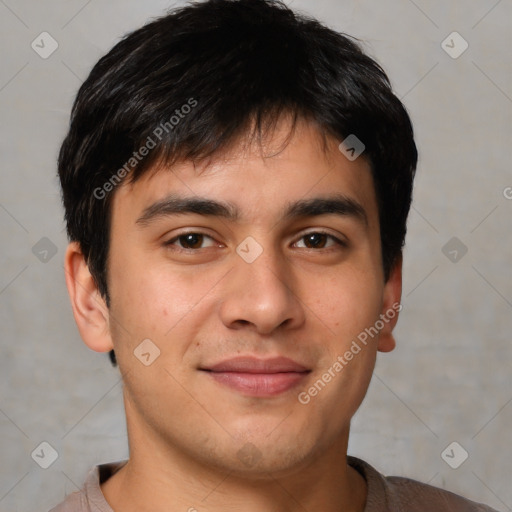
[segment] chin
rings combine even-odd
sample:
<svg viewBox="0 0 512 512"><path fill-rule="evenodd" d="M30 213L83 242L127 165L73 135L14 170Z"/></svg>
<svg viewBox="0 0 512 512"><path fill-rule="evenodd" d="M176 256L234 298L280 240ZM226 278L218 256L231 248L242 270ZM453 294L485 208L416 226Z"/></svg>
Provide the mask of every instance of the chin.
<svg viewBox="0 0 512 512"><path fill-rule="evenodd" d="M296 445L287 447L286 449L281 448L277 451L275 444L258 447L248 440L240 449L233 453L230 448L230 453L223 456L218 457L215 465L220 469L225 471L234 472L238 477L256 480L272 480L276 478L281 478L298 472L302 468L307 465L311 455L303 452L302 448Z"/></svg>

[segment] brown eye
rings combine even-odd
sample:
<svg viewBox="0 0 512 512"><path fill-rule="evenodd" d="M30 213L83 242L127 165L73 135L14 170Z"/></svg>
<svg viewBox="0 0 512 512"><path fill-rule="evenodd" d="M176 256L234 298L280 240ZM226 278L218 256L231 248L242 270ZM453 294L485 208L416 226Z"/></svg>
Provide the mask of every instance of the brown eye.
<svg viewBox="0 0 512 512"><path fill-rule="evenodd" d="M322 248L324 247L328 237L328 235L321 233L311 233L304 236L305 245L309 248Z"/></svg>
<svg viewBox="0 0 512 512"><path fill-rule="evenodd" d="M347 245L344 242L330 234L322 232L311 232L303 235L297 243L299 244L304 243L298 246L311 249L322 249L331 247L336 245L344 247Z"/></svg>
<svg viewBox="0 0 512 512"><path fill-rule="evenodd" d="M203 240L203 235L195 233L188 233L190 234L181 235L178 239L180 243L183 248L190 248L195 249L200 248Z"/></svg>
<svg viewBox="0 0 512 512"><path fill-rule="evenodd" d="M193 232L189 232L177 236L165 243L166 246L170 247L174 247L178 249L190 249L188 250L201 249L206 247L210 247L214 245L214 240L210 236L200 233Z"/></svg>

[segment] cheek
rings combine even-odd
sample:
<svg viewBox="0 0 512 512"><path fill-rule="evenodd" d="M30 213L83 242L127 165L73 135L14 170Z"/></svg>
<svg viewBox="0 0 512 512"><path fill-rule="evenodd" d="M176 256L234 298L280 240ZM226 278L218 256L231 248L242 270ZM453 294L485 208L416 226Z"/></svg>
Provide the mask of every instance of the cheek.
<svg viewBox="0 0 512 512"><path fill-rule="evenodd" d="M175 299L180 296L186 301L183 292L185 287L181 283L179 278L173 279L170 274L161 264L157 264L149 258L135 252L116 250L112 250L111 261L116 261L116 267L111 269L111 291L112 303L117 305L118 312L130 321L145 324L153 315L160 316L166 314L172 316L171 312L178 303ZM174 297L176 304L171 301Z"/></svg>
<svg viewBox="0 0 512 512"><path fill-rule="evenodd" d="M131 351L143 340L148 338L155 342L159 348L167 352L171 348L179 352L185 349L184 340L194 339L194 333L205 322L206 309L210 307L211 303L207 296L209 291L219 279L215 276L208 280L201 275L175 269L171 270L166 262L157 262L141 264L124 258L112 273L114 286L111 291L111 307L112 325L117 324L114 340L121 351Z"/></svg>
<svg viewBox="0 0 512 512"><path fill-rule="evenodd" d="M315 287L314 296L309 302L311 310L325 327L327 331L338 340L348 342L369 326L374 324L378 317L381 309L383 284L379 284L379 276L367 271L361 271L353 266L344 270L335 276L323 280Z"/></svg>

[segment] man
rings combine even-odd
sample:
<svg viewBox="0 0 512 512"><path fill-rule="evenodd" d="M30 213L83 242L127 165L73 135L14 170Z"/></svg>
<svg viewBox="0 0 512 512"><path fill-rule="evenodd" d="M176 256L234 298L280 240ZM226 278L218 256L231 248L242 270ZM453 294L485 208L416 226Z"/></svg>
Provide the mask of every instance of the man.
<svg viewBox="0 0 512 512"><path fill-rule="evenodd" d="M177 10L128 35L97 63L77 95L69 131L60 151L59 168L70 244L65 257L66 280L76 321L83 340L93 351L110 352L123 377L130 460L93 467L82 490L73 494L53 511L209 511L280 512L289 511L487 511L492 510L448 492L406 478L384 477L365 461L347 456L350 421L366 394L378 351L389 352L396 346L392 333L400 310L402 253L417 156L410 119L381 68L349 38L289 10L284 4L263 0L210 0Z"/></svg>

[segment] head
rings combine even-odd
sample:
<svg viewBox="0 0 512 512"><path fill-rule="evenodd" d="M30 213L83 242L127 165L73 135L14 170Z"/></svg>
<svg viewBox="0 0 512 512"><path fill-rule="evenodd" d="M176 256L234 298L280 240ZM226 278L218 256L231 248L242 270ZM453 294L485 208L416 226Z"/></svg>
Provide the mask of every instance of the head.
<svg viewBox="0 0 512 512"><path fill-rule="evenodd" d="M74 102L69 131L62 145L58 162L70 246L66 255L66 277L76 320L85 342L96 351L115 351L125 382L125 404L139 430L144 429L190 453L200 453L212 463L230 459L248 469L227 445L257 447L266 469L283 469L294 457L304 461L345 429L367 390L377 350L391 351L401 288L401 260L417 156L410 119L380 66L364 52L353 38L333 31L314 20L294 13L280 2L261 0L211 0L178 9L129 34L95 65ZM254 396L212 380L211 365L234 355L287 356L308 370L291 389L271 398ZM223 429L211 422L209 433L199 440L192 424L205 414L198 402L213 400L219 391L233 401L214 407L207 419L225 418ZM180 424L162 414L161 406L168 398L191 419ZM348 137L364 144L364 151L354 160L337 147ZM352 343L380 319L384 327L357 351ZM146 367L134 354L147 338L146 353L160 355ZM264 450L269 440L281 442L280 464ZM330 370L332 385L308 392ZM339 371L332 365L348 350L354 354ZM302 439L301 451L286 436L287 429ZM324 423L334 407L337 411L327 428ZM383 322L382 315L395 308L393 317ZM165 377L167 388L154 391ZM349 397L344 405L336 407L341 396ZM256 258L242 258L245 251Z"/></svg>

